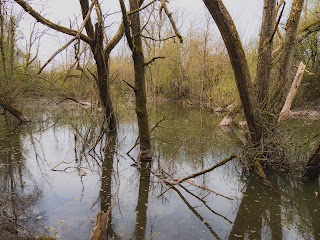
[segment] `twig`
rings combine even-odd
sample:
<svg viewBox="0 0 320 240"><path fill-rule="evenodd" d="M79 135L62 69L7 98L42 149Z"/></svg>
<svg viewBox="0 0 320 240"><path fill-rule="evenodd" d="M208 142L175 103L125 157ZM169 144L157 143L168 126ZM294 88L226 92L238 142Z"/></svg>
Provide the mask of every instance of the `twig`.
<svg viewBox="0 0 320 240"><path fill-rule="evenodd" d="M165 59L165 57L163 56L157 56L159 57L154 57L150 60L145 63L144 65L147 66L152 63L156 60L159 59Z"/></svg>
<svg viewBox="0 0 320 240"><path fill-rule="evenodd" d="M128 82L124 80L122 81L127 84L135 93L136 91L136 90L134 86Z"/></svg>
<svg viewBox="0 0 320 240"><path fill-rule="evenodd" d="M134 10L127 13L127 15L131 15L135 13L143 10L149 6L157 1L158 0L153 0L153 1L149 3L144 6Z"/></svg>
<svg viewBox="0 0 320 240"><path fill-rule="evenodd" d="M97 0L93 0L90 6L87 14L84 20L83 21L81 26L77 34L69 41L63 46L54 53L46 62L39 70L38 73L39 75L45 67L61 52L65 49L73 42L78 39L80 39L81 34L86 24L90 17L90 15L92 11L94 5L96 1Z"/></svg>

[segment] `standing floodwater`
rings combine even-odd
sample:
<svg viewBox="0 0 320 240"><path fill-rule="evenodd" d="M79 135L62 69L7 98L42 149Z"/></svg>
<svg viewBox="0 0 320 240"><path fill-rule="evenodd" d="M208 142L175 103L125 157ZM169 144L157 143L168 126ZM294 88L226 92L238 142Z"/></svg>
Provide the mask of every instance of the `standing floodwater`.
<svg viewBox="0 0 320 240"><path fill-rule="evenodd" d="M0 205L2 212L18 225L32 229L38 235L49 235L59 239L76 240L89 238L97 215L101 211L111 210L108 232L109 239L274 239L320 239L320 206L319 183L303 187L294 181L289 181L287 177L269 176L273 184L272 190L264 185L255 176L244 176L242 164L235 159L206 174L171 188L163 182L163 178L177 179L205 169L241 151L238 138L242 134L240 130L226 132L217 127L221 117L195 109L186 108L172 104L162 104L150 108L151 128L162 118L166 118L152 132L152 138L154 155L152 163L142 163L140 172L136 167L133 160L125 154L135 144L137 137L137 129L134 112L123 107L119 107L120 121L116 139L105 147L108 136L97 143L101 124L90 111L73 109L57 110L50 113L43 111L32 113L40 119L27 126L8 125L0 118ZM297 123L293 120L290 124L294 132L291 137L300 140L309 136L320 130L319 122L306 121ZM134 150L130 154L136 159L138 151Z"/></svg>

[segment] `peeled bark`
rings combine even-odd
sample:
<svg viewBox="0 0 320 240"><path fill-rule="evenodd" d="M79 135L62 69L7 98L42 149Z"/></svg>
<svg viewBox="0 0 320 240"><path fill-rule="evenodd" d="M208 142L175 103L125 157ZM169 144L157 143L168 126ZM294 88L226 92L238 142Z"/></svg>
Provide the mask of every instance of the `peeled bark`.
<svg viewBox="0 0 320 240"><path fill-rule="evenodd" d="M253 88L248 66L244 50L239 36L234 23L229 13L221 0L203 0L212 17L216 23L219 29L225 44L226 45L231 62L236 82L245 116L248 123L251 139L255 143L259 142L262 136L262 130L257 110L254 109L254 102L252 96L249 95L253 93Z"/></svg>
<svg viewBox="0 0 320 240"><path fill-rule="evenodd" d="M291 113L290 111L293 101L301 82L306 66L301 61L297 72L291 87L288 94L284 105L280 113L278 121L279 122L281 121Z"/></svg>

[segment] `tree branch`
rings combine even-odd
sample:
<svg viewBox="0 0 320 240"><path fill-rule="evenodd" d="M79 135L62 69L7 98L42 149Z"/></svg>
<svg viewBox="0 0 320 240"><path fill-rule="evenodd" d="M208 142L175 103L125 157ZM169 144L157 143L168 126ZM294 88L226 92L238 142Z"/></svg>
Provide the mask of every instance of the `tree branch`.
<svg viewBox="0 0 320 240"><path fill-rule="evenodd" d="M158 0L153 0L153 1L140 8L136 9L132 11L128 12L128 15L134 14L135 13L141 11L149 6L157 1Z"/></svg>
<svg viewBox="0 0 320 240"><path fill-rule="evenodd" d="M157 56L159 57L154 57L150 60L145 63L144 66L147 66L152 63L158 59L165 59L165 57L163 56Z"/></svg>
<svg viewBox="0 0 320 240"><path fill-rule="evenodd" d="M38 74L40 74L45 67L61 52L65 49L73 42L77 39L79 39L84 28L87 24L87 23L90 19L90 15L92 11L94 5L96 1L97 0L93 0L89 8L86 16L82 23L80 28L75 37L74 37L63 46L54 53L40 69L39 68Z"/></svg>
<svg viewBox="0 0 320 240"><path fill-rule="evenodd" d="M48 26L48 27L53 29L59 32L64 33L71 36L76 36L78 32L78 31L71 29L65 27L52 22L49 20L45 18L30 6L26 1L22 0L13 0L22 7L27 13L33 17L39 22L44 25ZM81 41L82 40L86 42L86 43L91 44L93 40L89 37L83 34L80 34Z"/></svg>
<svg viewBox="0 0 320 240"><path fill-rule="evenodd" d="M181 44L182 42L183 44L183 39L178 29L172 16L172 13L170 13L165 0L162 0L161 2L160 13L160 15L163 8L165 12L170 21L170 22L177 37L179 38Z"/></svg>
<svg viewBox="0 0 320 240"><path fill-rule="evenodd" d="M128 17L127 12L124 1L123 0L119 0L122 14L123 18L124 31L127 39L128 44L131 50L135 49L134 48L132 35L131 34L129 21Z"/></svg>

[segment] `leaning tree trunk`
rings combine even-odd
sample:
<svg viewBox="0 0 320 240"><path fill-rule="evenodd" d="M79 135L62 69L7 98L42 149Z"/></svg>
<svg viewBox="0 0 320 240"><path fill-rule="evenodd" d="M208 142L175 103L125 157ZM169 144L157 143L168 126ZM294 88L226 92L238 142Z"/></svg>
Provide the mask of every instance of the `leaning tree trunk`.
<svg viewBox="0 0 320 240"><path fill-rule="evenodd" d="M223 3L222 0L203 0L212 17L216 23L219 29L225 44L227 48L233 69L238 90L240 95L240 99L243 107L245 116L250 130L251 140L255 143L259 142L262 136L262 130L260 120L258 115L258 111L254 109L254 102L252 96L249 95L252 94L252 84L248 66L244 50L234 23L231 17Z"/></svg>
<svg viewBox="0 0 320 240"><path fill-rule="evenodd" d="M136 101L136 112L138 123L140 143L141 160L148 160L152 158L151 150L150 135L148 119L147 108L146 104L147 102L146 93L145 70L145 60L142 45L141 30L140 15L138 11L130 15L132 35L132 47L133 45L132 54L134 63L135 83L134 90ZM130 0L130 10L133 11L139 8L139 4L137 0Z"/></svg>
<svg viewBox="0 0 320 240"><path fill-rule="evenodd" d="M23 115L23 113L18 110L10 104L4 100L0 98L0 105L4 110L9 112L10 113L15 117L23 124L27 123L28 122L29 122L28 118Z"/></svg>
<svg viewBox="0 0 320 240"><path fill-rule="evenodd" d="M308 161L307 165L304 170L304 172L302 176L302 181L305 182L310 182L315 181L319 178L320 172L320 142L318 142L318 143L310 157Z"/></svg>

